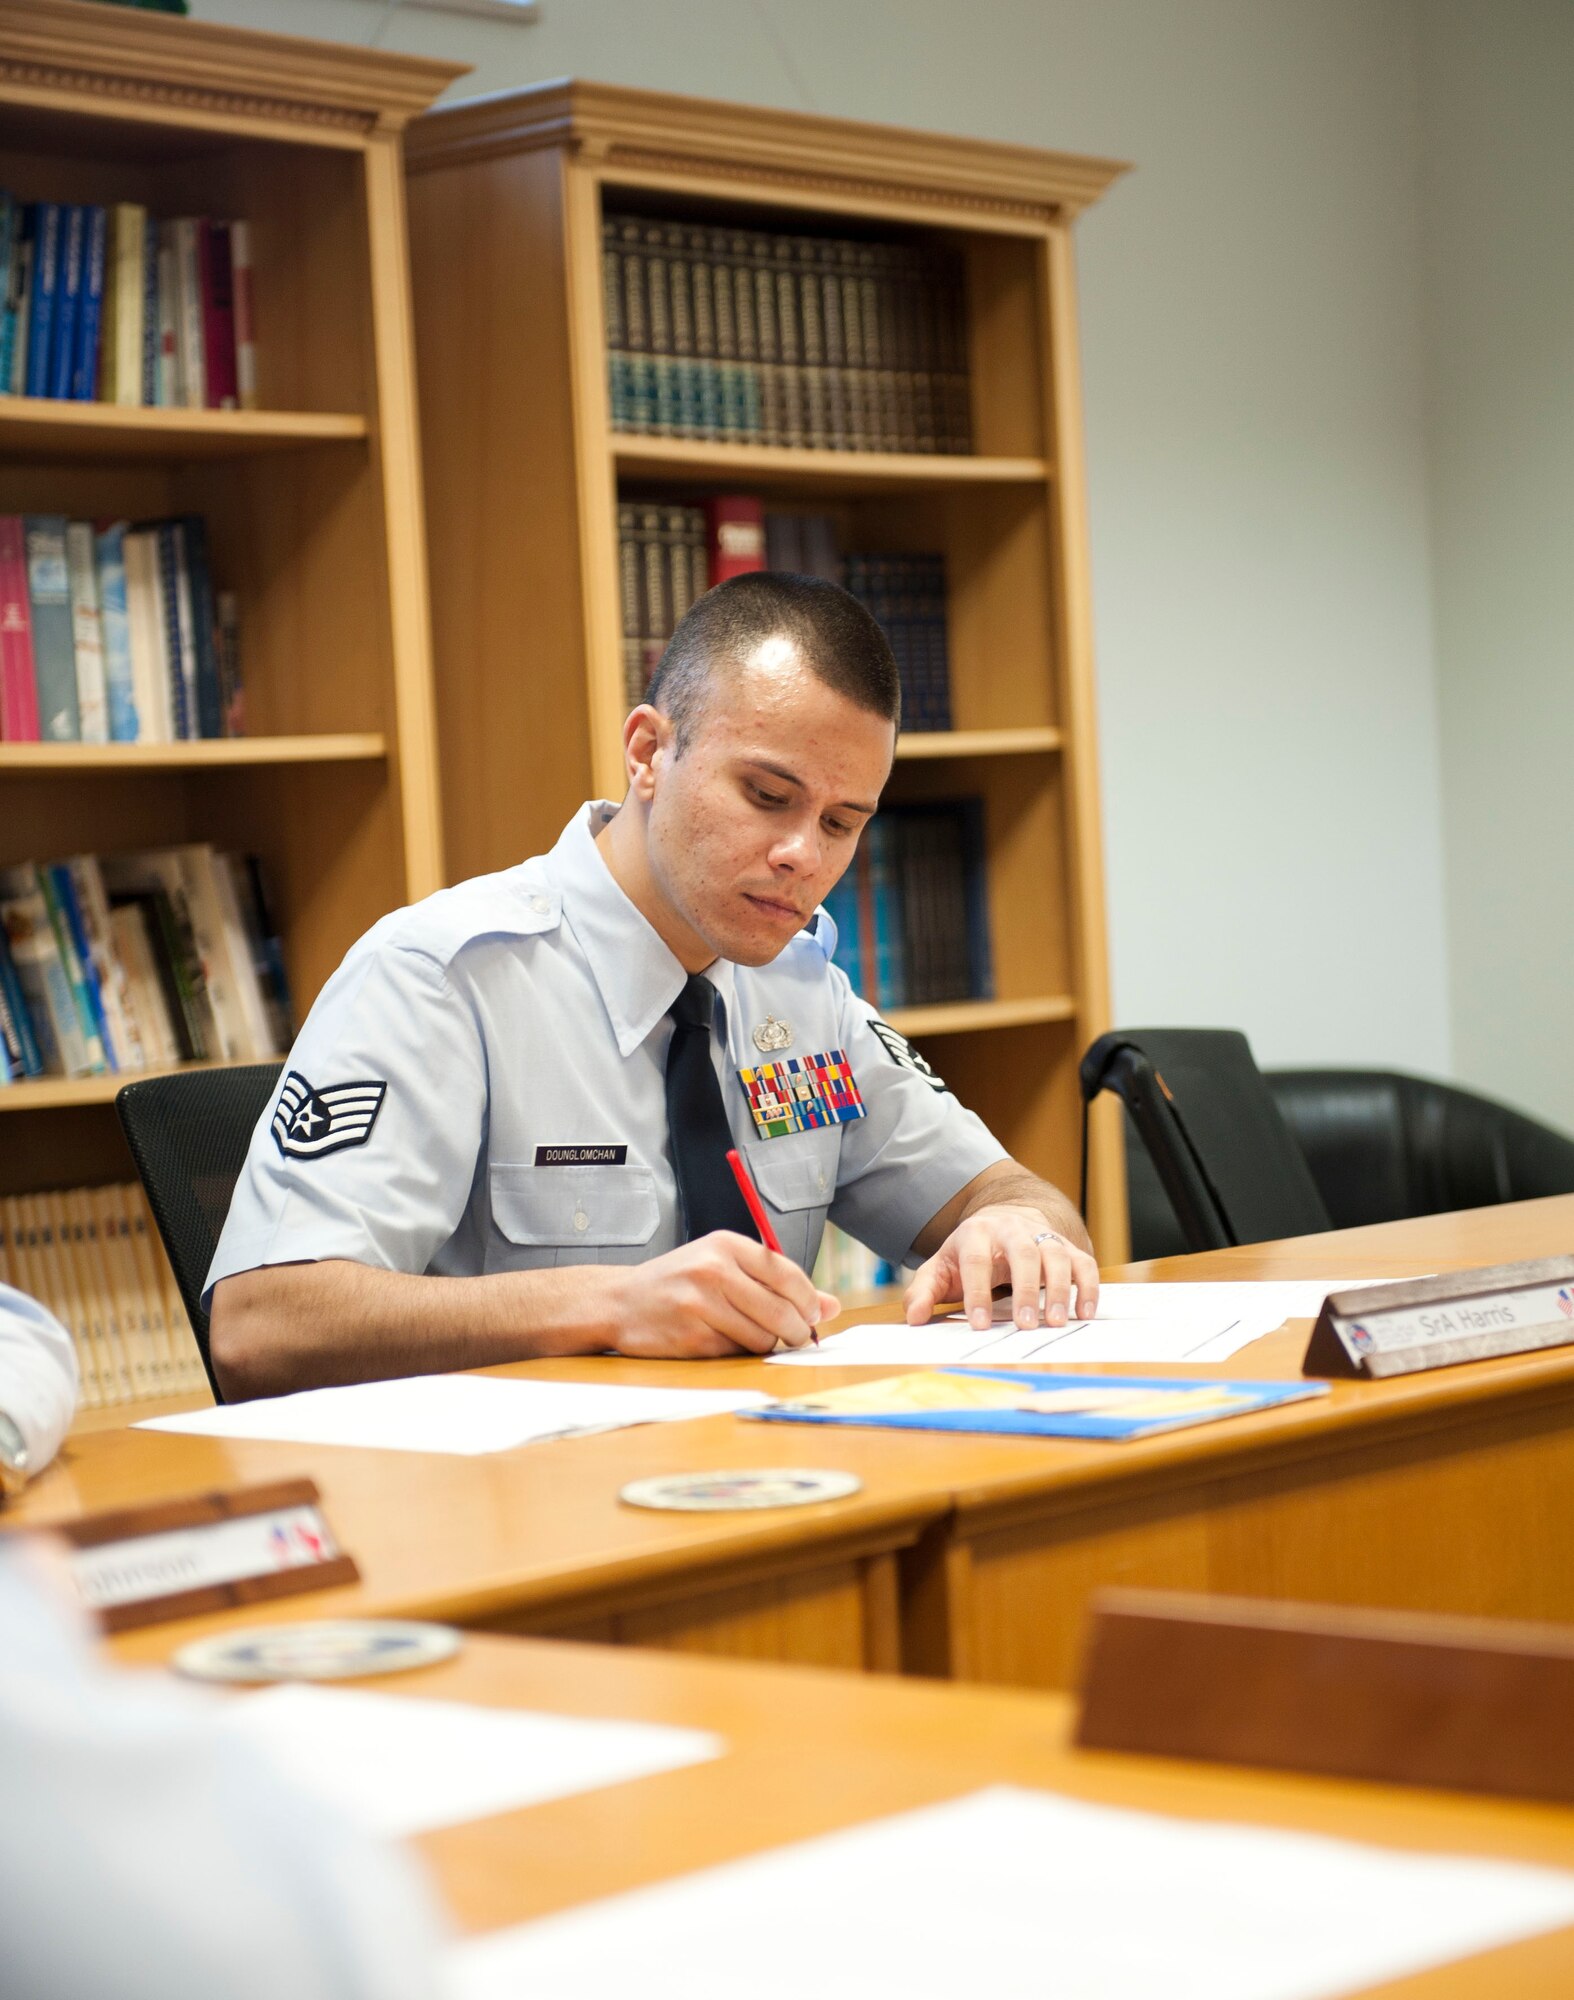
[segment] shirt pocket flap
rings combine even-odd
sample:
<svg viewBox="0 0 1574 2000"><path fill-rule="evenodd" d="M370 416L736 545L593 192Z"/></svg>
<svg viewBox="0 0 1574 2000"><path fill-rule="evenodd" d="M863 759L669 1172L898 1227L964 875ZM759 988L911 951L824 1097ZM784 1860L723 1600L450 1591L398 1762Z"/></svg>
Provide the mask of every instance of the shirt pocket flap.
<svg viewBox="0 0 1574 2000"><path fill-rule="evenodd" d="M493 1223L508 1240L523 1246L601 1246L639 1244L649 1241L658 1223L658 1202L652 1170L628 1167L497 1165L489 1171Z"/></svg>
<svg viewBox="0 0 1574 2000"><path fill-rule="evenodd" d="M841 1138L839 1126L787 1134L770 1140L747 1142L744 1148L753 1181L770 1206L780 1212L829 1207L835 1193Z"/></svg>

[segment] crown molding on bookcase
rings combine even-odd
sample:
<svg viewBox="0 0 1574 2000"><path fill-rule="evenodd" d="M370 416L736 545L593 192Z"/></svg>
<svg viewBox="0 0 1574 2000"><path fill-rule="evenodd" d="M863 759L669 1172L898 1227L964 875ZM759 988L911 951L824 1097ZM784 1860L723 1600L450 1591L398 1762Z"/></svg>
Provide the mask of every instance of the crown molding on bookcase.
<svg viewBox="0 0 1574 2000"><path fill-rule="evenodd" d="M48 104L88 96L126 117L276 127L283 125L361 136L376 130L398 131L466 70L466 66L299 38L283 37L102 4L100 0L0 0L0 94L11 100Z"/></svg>
<svg viewBox="0 0 1574 2000"><path fill-rule="evenodd" d="M917 199L939 206L1006 213L1040 220L1069 219L1098 198L1127 167L1123 162L791 112L667 95L578 80L564 80L439 108L418 120L406 133L407 166L411 173L497 154L563 145L611 169L692 175L723 169L734 184L742 178L828 196Z"/></svg>

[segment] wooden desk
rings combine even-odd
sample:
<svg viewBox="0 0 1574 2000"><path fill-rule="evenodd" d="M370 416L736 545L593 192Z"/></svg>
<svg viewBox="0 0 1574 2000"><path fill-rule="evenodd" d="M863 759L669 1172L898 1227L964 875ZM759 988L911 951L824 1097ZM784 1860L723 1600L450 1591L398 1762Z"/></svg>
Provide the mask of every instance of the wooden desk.
<svg viewBox="0 0 1574 2000"><path fill-rule="evenodd" d="M334 1529L363 1568L361 1587L282 1602L269 1616L308 1617L355 1609L440 1617L474 1626L846 1667L873 1666L1051 1688L1072 1684L1087 1595L1108 1582L1574 1621L1574 1347L1386 1382L1337 1384L1328 1399L1127 1446L753 1425L731 1417L644 1428L472 1459L241 1443L124 1430L74 1438L5 1524L44 1523L111 1505L306 1473L318 1479ZM1574 1247L1574 1196L1136 1267L1121 1276L1391 1276ZM618 1486L644 1474L792 1463L853 1469L865 1490L845 1501L784 1513L703 1517L641 1513L618 1505ZM535 1364L522 1373L803 1393L856 1371L783 1371L751 1362L670 1364L596 1360ZM1246 1349L1221 1368L1138 1371L1294 1376L1308 1331L1304 1323ZM208 1620L127 1636L116 1644L129 1657L160 1657Z"/></svg>
<svg viewBox="0 0 1574 2000"><path fill-rule="evenodd" d="M1328 1399L1119 1448L1067 1441L1020 1446L955 1491L952 1515L903 1560L904 1662L908 1668L969 1679L1061 1689L1075 1684L1087 1597L1100 1585L1114 1584L1574 1622L1574 1346L1381 1382L1334 1383ZM1121 1276L1163 1279L1398 1276L1559 1253L1574 1247L1574 1196L1130 1266ZM1218 1367L1134 1372L1297 1378L1311 1323L1302 1321L1251 1345Z"/></svg>
<svg viewBox="0 0 1574 2000"><path fill-rule="evenodd" d="M1070 1699L608 1649L477 1639L456 1660L423 1672L361 1683L378 1691L708 1729L727 1738L729 1753L718 1760L422 1836L417 1842L463 1929L482 1931L1003 1781L1183 1818L1287 1828L1400 1848L1499 1857L1574 1869L1574 1814L1545 1807L1079 1752L1069 1748ZM1574 1981L1574 1929L1566 1929L1373 1991L1422 2000L1508 1995L1527 2000L1566 1994Z"/></svg>

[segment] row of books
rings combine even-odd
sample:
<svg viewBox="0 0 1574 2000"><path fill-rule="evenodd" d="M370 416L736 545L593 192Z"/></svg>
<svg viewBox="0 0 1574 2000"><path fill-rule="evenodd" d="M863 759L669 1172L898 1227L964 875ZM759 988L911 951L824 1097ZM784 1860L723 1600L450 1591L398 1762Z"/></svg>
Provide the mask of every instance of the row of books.
<svg viewBox="0 0 1574 2000"><path fill-rule="evenodd" d="M204 843L110 856L81 855L57 862L0 867L0 1086L35 1076L120 1073L199 1060L256 1061L284 1054L294 1034L282 952L256 859L223 854Z"/></svg>
<svg viewBox="0 0 1574 2000"><path fill-rule="evenodd" d="M657 501L621 504L618 511L619 563L625 697L630 708L638 703L680 617L705 589L734 575L765 569L821 576L841 583L871 611L890 642L901 676L903 729L916 733L952 729L945 564L941 554L840 554L834 518L828 515L766 511L758 497L727 494L700 506Z"/></svg>
<svg viewBox="0 0 1574 2000"><path fill-rule="evenodd" d="M0 393L138 406L232 409L258 406L250 230L245 222L186 217L160 221L139 204L88 205L22 201L0 190Z"/></svg>
<svg viewBox="0 0 1574 2000"><path fill-rule="evenodd" d="M61 515L0 515L0 739L9 742L166 742L243 734L237 603L233 593L214 590L205 522L196 514L145 523L69 521Z"/></svg>
<svg viewBox="0 0 1574 2000"><path fill-rule="evenodd" d="M839 930L835 958L858 993L878 1007L907 1007L995 997L989 924L982 799L974 797L884 807L865 828L854 863L824 904Z"/></svg>
<svg viewBox="0 0 1574 2000"><path fill-rule="evenodd" d="M957 254L939 246L824 238L611 214L603 222L603 272L612 424L620 430L671 437L862 451L965 453L972 448L963 263Z"/></svg>
<svg viewBox="0 0 1574 2000"><path fill-rule="evenodd" d="M827 1223L823 1231L812 1277L815 1285L846 1303L898 1282L901 1274L895 1266L834 1225Z"/></svg>
<svg viewBox="0 0 1574 2000"><path fill-rule="evenodd" d="M0 1198L0 1279L40 1300L70 1332L79 1364L82 1404L90 1409L203 1389L207 1381L193 1334L141 1187L131 1183Z"/></svg>

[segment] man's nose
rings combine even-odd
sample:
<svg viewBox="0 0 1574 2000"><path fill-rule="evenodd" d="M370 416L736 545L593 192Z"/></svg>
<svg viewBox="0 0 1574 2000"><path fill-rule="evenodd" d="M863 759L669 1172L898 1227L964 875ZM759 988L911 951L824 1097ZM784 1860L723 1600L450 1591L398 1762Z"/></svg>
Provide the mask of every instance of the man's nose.
<svg viewBox="0 0 1574 2000"><path fill-rule="evenodd" d="M819 862L819 842L817 833L812 825L803 825L783 833L773 845L770 857L772 867L795 872L812 872Z"/></svg>

